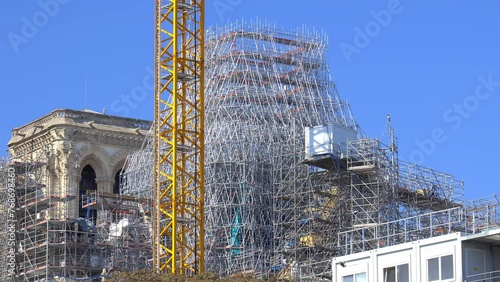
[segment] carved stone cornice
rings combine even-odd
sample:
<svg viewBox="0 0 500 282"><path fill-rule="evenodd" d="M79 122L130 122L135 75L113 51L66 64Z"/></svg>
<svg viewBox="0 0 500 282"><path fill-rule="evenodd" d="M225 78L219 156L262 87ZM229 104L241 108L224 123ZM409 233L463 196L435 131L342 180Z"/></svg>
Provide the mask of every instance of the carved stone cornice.
<svg viewBox="0 0 500 282"><path fill-rule="evenodd" d="M74 129L71 135L70 139L76 142L81 141L106 145L116 146L128 148L134 148L139 149L141 146L145 136L139 135L135 135L124 133L112 132L108 132L100 130Z"/></svg>
<svg viewBox="0 0 500 282"><path fill-rule="evenodd" d="M145 120L106 115L93 112L70 110L65 109L61 110L56 110L49 114L43 117L18 128L12 129L12 137L7 146L11 147L23 142L28 138L34 138L46 132L55 127L68 127L79 128L96 129L106 131L112 131L140 136L145 136L153 123Z"/></svg>
<svg viewBox="0 0 500 282"><path fill-rule="evenodd" d="M70 110L55 110L52 113L18 128L12 129L12 137L8 144L12 158L34 153L39 150L47 150L56 140L76 142L81 141L104 145L117 146L125 148L137 149L141 147L144 138L152 124L150 121L106 115L93 112Z"/></svg>
<svg viewBox="0 0 500 282"><path fill-rule="evenodd" d="M53 137L47 132L44 133L39 135L35 137L26 138L23 142L19 142L16 146L10 146L9 150L10 156L11 154L11 159L17 159L19 158L26 159L32 156L40 159L39 153L40 154L42 150L48 154L52 149L52 145L54 141Z"/></svg>

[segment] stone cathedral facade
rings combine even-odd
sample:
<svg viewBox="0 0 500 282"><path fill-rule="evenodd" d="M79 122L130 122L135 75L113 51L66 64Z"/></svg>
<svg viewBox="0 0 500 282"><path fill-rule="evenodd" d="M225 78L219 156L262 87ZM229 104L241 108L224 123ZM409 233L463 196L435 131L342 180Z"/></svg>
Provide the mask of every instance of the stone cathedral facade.
<svg viewBox="0 0 500 282"><path fill-rule="evenodd" d="M16 279L23 281L43 281L48 278L81 277L91 277L104 271L102 265L96 262L104 251L94 246L95 241L92 232L99 223L100 211L96 208L86 208L86 196L91 192L108 195L119 194L120 177L127 156L141 147L145 137L151 126L151 121L113 116L89 111L58 109L45 116L12 130L12 137L8 144L9 162L3 164L5 171L15 171L16 197L16 242L15 246L16 260L15 272L3 270L1 281ZM7 240L9 235L4 232L2 240ZM2 216L7 215L4 207ZM4 254L10 250L4 248Z"/></svg>

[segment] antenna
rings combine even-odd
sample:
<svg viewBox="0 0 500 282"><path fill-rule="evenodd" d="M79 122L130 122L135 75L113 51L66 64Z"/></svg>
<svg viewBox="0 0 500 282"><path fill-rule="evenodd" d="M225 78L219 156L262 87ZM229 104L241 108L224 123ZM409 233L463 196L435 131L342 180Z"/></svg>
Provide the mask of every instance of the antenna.
<svg viewBox="0 0 500 282"><path fill-rule="evenodd" d="M386 133L388 130L390 135L391 124L390 120L390 116L388 113L387 117L387 121L385 125L384 129L382 133L382 135L380 139L383 143L385 133Z"/></svg>
<svg viewBox="0 0 500 282"><path fill-rule="evenodd" d="M85 78L84 93L84 110L87 110L87 72L85 72Z"/></svg>
<svg viewBox="0 0 500 282"><path fill-rule="evenodd" d="M397 157L398 151L397 138L395 137L394 130L391 123L391 118L389 114L387 116L387 124L389 129L389 133L390 147L389 147L391 154L392 165L395 166L397 163Z"/></svg>
<svg viewBox="0 0 500 282"><path fill-rule="evenodd" d="M391 123L391 118L389 114L387 116L387 121L389 129L389 133L390 145L391 152L394 152L395 150L395 141L394 130Z"/></svg>
<svg viewBox="0 0 500 282"><path fill-rule="evenodd" d="M382 134L382 136L380 140L383 142L384 135L388 130L389 146L389 151L391 154L391 159L392 165L395 165L397 160L396 156L397 156L398 151L397 144L397 138L395 137L394 130L392 126L390 114L387 115L387 120L386 125Z"/></svg>

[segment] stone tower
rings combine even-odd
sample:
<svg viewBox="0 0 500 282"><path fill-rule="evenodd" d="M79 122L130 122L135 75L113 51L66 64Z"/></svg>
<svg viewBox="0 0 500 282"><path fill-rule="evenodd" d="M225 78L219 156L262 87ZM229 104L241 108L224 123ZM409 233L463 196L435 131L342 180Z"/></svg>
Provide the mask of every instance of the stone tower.
<svg viewBox="0 0 500 282"><path fill-rule="evenodd" d="M94 112L59 109L47 115L18 128L12 129L12 137L8 145L10 158L9 169L15 171L16 197L16 275L28 281L45 279L51 277L89 277L102 271L103 265L92 261L102 257L98 250L89 251L89 246L95 242L92 231L98 223L99 213L96 209L85 208L85 195L89 195L89 191L105 195L119 194L120 174L127 156L140 148L151 125L150 121L106 115ZM10 276L4 272L2 281L7 281Z"/></svg>

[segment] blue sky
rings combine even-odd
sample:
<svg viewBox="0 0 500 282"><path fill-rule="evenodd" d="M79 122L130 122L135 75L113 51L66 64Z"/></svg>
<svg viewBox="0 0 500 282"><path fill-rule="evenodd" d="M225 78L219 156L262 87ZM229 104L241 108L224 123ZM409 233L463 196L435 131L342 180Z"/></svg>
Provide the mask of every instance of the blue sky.
<svg viewBox="0 0 500 282"><path fill-rule="evenodd" d="M386 121L386 115L390 113L399 143L400 158L453 174L465 183L466 198L483 197L500 191L495 179L500 158L498 127L500 123L500 39L498 35L500 2L491 0L479 1L450 1L384 0L360 1L320 0L316 1L206 0L206 26L214 26L237 20L265 20L287 29L305 26L325 31L329 37L328 59L332 76L342 97L350 102L355 118L370 137L381 137ZM0 142L5 149L12 129L44 115L57 108L84 109L85 76L87 72L87 108L98 111L106 108L107 113L152 120L153 110L152 75L153 57L154 1L95 1L58 0L18 1L5 1L0 12L0 91L2 99Z"/></svg>

